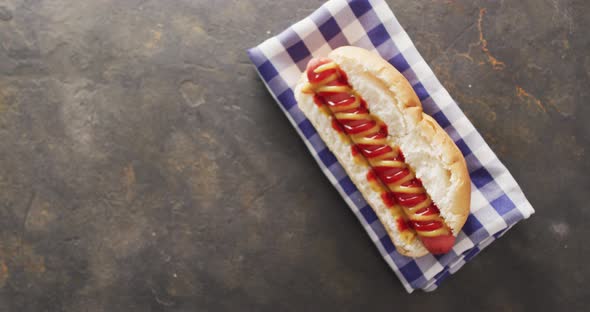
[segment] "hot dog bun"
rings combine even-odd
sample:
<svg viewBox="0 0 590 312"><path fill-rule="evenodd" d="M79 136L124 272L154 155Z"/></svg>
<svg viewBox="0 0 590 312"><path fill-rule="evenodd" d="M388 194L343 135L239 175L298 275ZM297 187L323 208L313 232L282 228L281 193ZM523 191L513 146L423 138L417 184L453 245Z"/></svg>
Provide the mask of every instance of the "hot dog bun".
<svg viewBox="0 0 590 312"><path fill-rule="evenodd" d="M390 64L378 55L361 48L346 46L332 51L327 57L335 62L346 75L351 86L366 102L369 111L385 123L389 132L389 138L402 149L406 164L415 171L416 177L420 179L427 192L440 211L440 215L455 237L465 223L469 213L470 195L470 179L463 155L448 135L433 118L423 113L421 103L408 81ZM414 239L410 241L402 239L395 220L384 203L379 192L375 191L367 181L368 165L359 165L351 154L351 142L342 139L341 134L333 128L330 117L320 111L314 101L314 95L302 91L309 80L304 72L294 91L300 109L312 123L327 146L331 150L366 200L373 209L401 254L412 257L422 256L436 248L437 239ZM423 243L429 244L427 251Z"/></svg>

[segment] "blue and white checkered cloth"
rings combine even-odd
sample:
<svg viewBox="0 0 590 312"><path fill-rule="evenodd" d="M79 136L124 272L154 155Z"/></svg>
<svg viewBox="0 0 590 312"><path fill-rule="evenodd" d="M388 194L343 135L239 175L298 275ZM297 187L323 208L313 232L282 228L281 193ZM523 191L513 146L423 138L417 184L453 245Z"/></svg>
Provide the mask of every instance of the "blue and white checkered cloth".
<svg viewBox="0 0 590 312"><path fill-rule="evenodd" d="M489 147L439 81L421 56L385 1L381 0L330 0L308 17L247 52L265 84L303 140L325 174L358 218L386 261L399 278L408 292L418 289L429 291L436 289L443 279L454 273L481 251L518 222L530 216L534 210L509 172ZM326 56L331 50L344 45L352 45L375 51L394 66L408 79L421 101L425 112L433 117L451 137L465 156L472 181L471 212L451 252L442 256L429 255L416 259L405 257L397 253L395 247L372 209L363 198L334 156L325 145L310 122L297 107L293 89L311 57Z"/></svg>

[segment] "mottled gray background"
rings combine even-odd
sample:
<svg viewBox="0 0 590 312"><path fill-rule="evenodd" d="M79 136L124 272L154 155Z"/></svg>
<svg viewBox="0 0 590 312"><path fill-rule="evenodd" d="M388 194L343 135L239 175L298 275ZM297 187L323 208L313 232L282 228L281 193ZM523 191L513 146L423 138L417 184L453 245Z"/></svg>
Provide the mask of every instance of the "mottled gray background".
<svg viewBox="0 0 590 312"><path fill-rule="evenodd" d="M259 80L244 51L312 12L323 1L87 0L0 0L0 311L292 311L319 310L486 311L583 311L590 302L588 228L590 73L589 2L581 0L465 1L387 1L439 78L520 183L537 212L452 277L436 293L407 295L355 218L315 164L302 143Z"/></svg>

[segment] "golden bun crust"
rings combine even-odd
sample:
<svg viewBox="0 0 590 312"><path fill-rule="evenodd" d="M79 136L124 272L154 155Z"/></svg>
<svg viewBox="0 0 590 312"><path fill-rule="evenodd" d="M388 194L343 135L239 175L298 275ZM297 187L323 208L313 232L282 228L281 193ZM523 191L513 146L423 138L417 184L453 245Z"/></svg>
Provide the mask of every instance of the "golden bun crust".
<svg viewBox="0 0 590 312"><path fill-rule="evenodd" d="M447 156L445 161L453 172L457 175L460 182L454 190L453 195L454 199L451 201L455 204L449 207L451 213L458 217L452 220L445 220L447 224L453 231L453 233L458 233L465 223L470 212L471 184L469 173L466 164L466 162L461 152L454 142L436 121L430 116L423 113L422 119L420 123L421 130L424 134L432 139L432 144L440 146L443 150L443 155Z"/></svg>

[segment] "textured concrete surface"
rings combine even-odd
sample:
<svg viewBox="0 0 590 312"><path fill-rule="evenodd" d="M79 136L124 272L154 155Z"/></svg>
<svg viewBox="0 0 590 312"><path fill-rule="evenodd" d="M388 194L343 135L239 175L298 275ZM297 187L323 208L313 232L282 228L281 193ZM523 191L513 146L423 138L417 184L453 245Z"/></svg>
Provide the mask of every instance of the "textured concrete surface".
<svg viewBox="0 0 590 312"><path fill-rule="evenodd" d="M337 308L344 311L401 309L408 311L582 311L589 303L590 257L588 219L590 115L589 96L590 48L588 2L583 0L463 1L388 1L418 47L441 80L521 184L538 214L521 224L450 279L436 293L407 295L353 216L320 171L256 75L244 51L310 13L321 1L193 1L105 0L98 1L0 0L0 311L319 311Z"/></svg>

